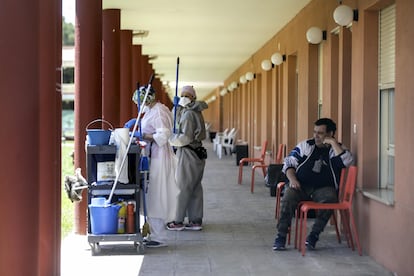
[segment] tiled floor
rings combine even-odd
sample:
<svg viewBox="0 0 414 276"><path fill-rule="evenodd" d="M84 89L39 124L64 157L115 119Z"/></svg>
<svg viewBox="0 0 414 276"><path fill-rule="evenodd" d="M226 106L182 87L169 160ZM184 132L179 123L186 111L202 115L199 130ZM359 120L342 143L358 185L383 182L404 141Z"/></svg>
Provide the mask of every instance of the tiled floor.
<svg viewBox="0 0 414 276"><path fill-rule="evenodd" d="M212 144L204 142L209 151L203 183L204 191L204 229L199 232L184 231L178 232L168 232L170 239L168 248L147 248L144 255L138 255L131 243L102 244L102 256L92 256L85 236L71 235L62 242L62 276L81 275L120 275L124 276L131 275L139 276L174 275L295 275L394 275L365 255L361 256L347 247L345 242L338 244L333 227L329 225L321 235L315 251L307 251L305 258L290 245L285 252L273 252L272 248L275 232L274 208L275 198L270 196L269 189L264 186L263 178L257 170L255 193L250 193L251 168L245 166L242 185L237 184L238 167L236 165L235 156L224 156L220 161L212 150Z"/></svg>

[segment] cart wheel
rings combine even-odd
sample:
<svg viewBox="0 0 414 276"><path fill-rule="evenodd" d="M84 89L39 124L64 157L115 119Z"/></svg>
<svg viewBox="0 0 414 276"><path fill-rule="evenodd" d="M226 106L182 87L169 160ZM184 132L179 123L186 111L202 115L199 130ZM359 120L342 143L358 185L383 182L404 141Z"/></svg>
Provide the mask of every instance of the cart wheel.
<svg viewBox="0 0 414 276"><path fill-rule="evenodd" d="M101 252L101 248L99 244L100 243L90 243L92 256L95 256Z"/></svg>
<svg viewBox="0 0 414 276"><path fill-rule="evenodd" d="M136 249L138 254L143 255L145 252L145 247L144 243L134 243L134 245Z"/></svg>

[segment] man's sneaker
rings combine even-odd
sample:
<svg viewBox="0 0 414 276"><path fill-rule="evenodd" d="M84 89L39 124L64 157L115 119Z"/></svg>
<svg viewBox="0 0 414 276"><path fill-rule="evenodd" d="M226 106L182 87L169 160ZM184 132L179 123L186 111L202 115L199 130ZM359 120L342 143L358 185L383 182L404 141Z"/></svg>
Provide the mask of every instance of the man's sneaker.
<svg viewBox="0 0 414 276"><path fill-rule="evenodd" d="M185 229L188 230L194 231L198 231L202 230L202 225L198 223L196 223L190 222L190 223L185 225Z"/></svg>
<svg viewBox="0 0 414 276"><path fill-rule="evenodd" d="M319 235L312 232L308 235L308 236L306 240L305 244L308 249L313 250L315 249L316 243L319 239Z"/></svg>
<svg viewBox="0 0 414 276"><path fill-rule="evenodd" d="M286 237L285 237L278 235L277 236L274 243L273 248L274 251L281 251L286 249Z"/></svg>
<svg viewBox="0 0 414 276"><path fill-rule="evenodd" d="M180 231L184 230L185 227L184 227L183 223L179 222L172 221L172 222L167 223L166 227L168 230L175 231Z"/></svg>
<svg viewBox="0 0 414 276"><path fill-rule="evenodd" d="M164 243L152 240L144 240L144 243L147 248L152 248L165 247L169 246L165 243Z"/></svg>

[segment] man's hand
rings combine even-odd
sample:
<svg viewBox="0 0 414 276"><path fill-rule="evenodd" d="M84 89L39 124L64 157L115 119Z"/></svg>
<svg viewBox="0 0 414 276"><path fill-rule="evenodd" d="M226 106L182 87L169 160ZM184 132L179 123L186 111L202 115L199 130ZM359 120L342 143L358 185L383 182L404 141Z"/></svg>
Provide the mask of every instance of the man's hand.
<svg viewBox="0 0 414 276"><path fill-rule="evenodd" d="M336 155L338 155L342 153L344 151L341 146L334 137L325 137L324 141L322 142L325 144L329 144L334 150Z"/></svg>
<svg viewBox="0 0 414 276"><path fill-rule="evenodd" d="M301 189L301 187L300 183L296 177L296 172L294 168L290 168L286 170L286 175L289 180L289 185L292 189L299 190Z"/></svg>
<svg viewBox="0 0 414 276"><path fill-rule="evenodd" d="M335 138L333 137L325 137L324 141L323 142L324 144L328 144L332 146L335 146L333 145L337 144L337 142Z"/></svg>
<svg viewBox="0 0 414 276"><path fill-rule="evenodd" d="M292 181L289 181L289 186L293 189L297 190L301 190L300 182L296 179L292 179Z"/></svg>

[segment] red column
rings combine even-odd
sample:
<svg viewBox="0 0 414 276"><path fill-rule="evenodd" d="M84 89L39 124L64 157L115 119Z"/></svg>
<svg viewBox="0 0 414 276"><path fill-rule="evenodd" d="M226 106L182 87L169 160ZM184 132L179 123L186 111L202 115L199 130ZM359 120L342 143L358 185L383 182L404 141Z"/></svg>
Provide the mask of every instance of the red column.
<svg viewBox="0 0 414 276"><path fill-rule="evenodd" d="M153 82L153 86L156 92L156 99L160 102L164 104L165 103L165 99L164 94L162 90L162 87L161 82L159 78L155 78Z"/></svg>
<svg viewBox="0 0 414 276"><path fill-rule="evenodd" d="M17 0L13 1L2 1L1 8L0 25L4 27L0 31L2 37L0 55L1 64L0 69L0 94L1 98L0 119L2 130L0 135L3 146L0 161L0 190L0 209L2 213L2 225L0 229L0 267L2 275L38 275L39 231L39 197L40 187L38 163L40 159L39 142L39 98L40 94L39 77L39 49L40 41L38 28L40 4L39 0L30 1Z"/></svg>
<svg viewBox="0 0 414 276"><path fill-rule="evenodd" d="M132 104L131 106L133 91L136 85L132 83L132 62L133 64L132 55L132 30L121 30L120 45L120 126L123 126L124 123L131 118L132 110Z"/></svg>
<svg viewBox="0 0 414 276"><path fill-rule="evenodd" d="M154 72L151 62L150 64L148 60L147 67L147 80L148 78L147 82L148 82L151 76L151 75L155 75L155 70ZM154 82L151 84L154 85ZM155 76L154 79L155 81Z"/></svg>
<svg viewBox="0 0 414 276"><path fill-rule="evenodd" d="M39 196L39 247L38 260L39 264L38 275L60 275L61 208L61 165L61 120L62 110L60 85L61 81L62 32L62 10L60 1L50 0L40 1L39 31L40 45L39 49L40 59L39 65L40 71L39 75L40 95L39 109L40 129L40 139L39 143L40 157L38 164L40 189Z"/></svg>
<svg viewBox="0 0 414 276"><path fill-rule="evenodd" d="M87 124L94 119L101 117L102 106L101 102L102 94L102 33L102 1L92 1L76 0L75 44L75 159L75 168L81 167L83 176L87 175L86 168L85 140ZM85 200L75 204L75 232L81 234L86 234L86 212L87 202ZM86 199L86 190L82 194Z"/></svg>
<svg viewBox="0 0 414 276"><path fill-rule="evenodd" d="M142 50L142 46L140 45L133 45L132 48L132 62L133 60L132 67L132 84L135 90L137 84L138 82L140 86L144 84L142 74L141 64L142 60L142 56L141 52ZM135 103L131 101L131 105L132 109L131 117L137 117L137 107Z"/></svg>
<svg viewBox="0 0 414 276"><path fill-rule="evenodd" d="M102 14L102 66L102 113L104 119L112 123L114 127L119 127L120 101L120 21L120 9L105 9Z"/></svg>
<svg viewBox="0 0 414 276"><path fill-rule="evenodd" d="M141 74L143 82L143 84L147 85L150 78L152 69L152 68L149 62L149 58L148 55L142 55L140 64L141 66Z"/></svg>

